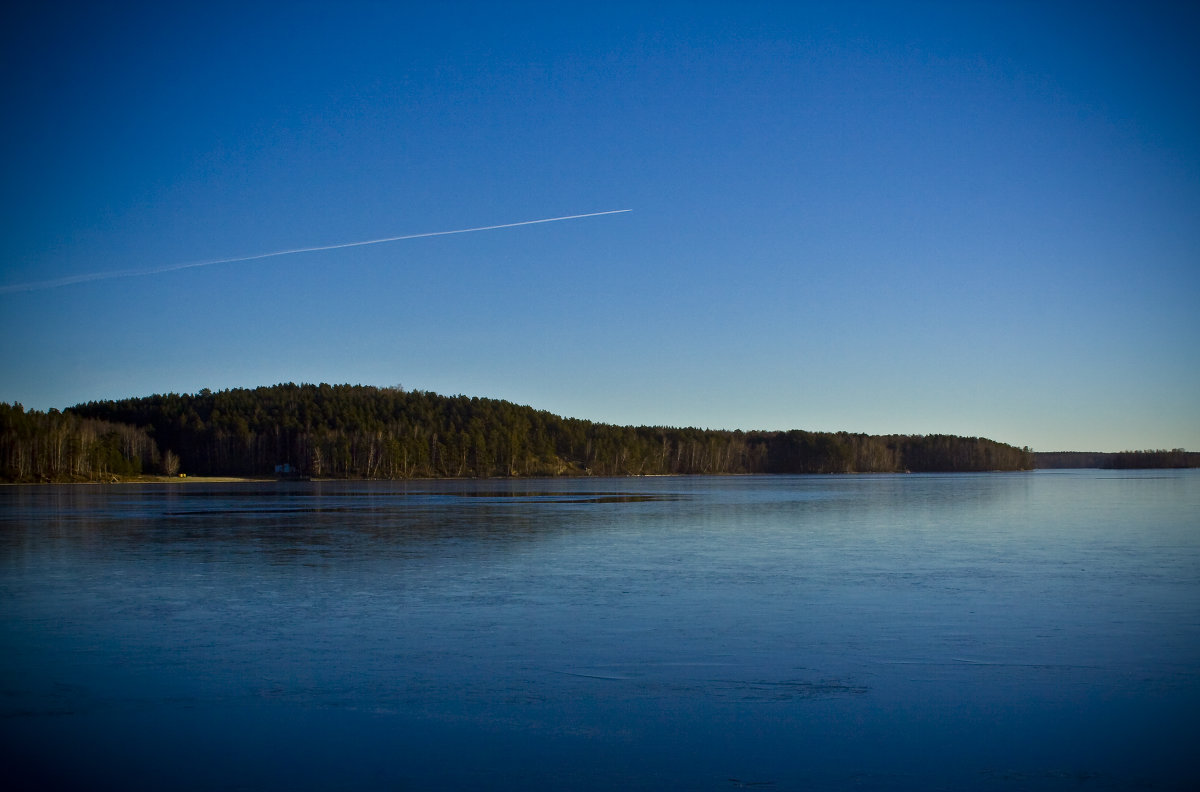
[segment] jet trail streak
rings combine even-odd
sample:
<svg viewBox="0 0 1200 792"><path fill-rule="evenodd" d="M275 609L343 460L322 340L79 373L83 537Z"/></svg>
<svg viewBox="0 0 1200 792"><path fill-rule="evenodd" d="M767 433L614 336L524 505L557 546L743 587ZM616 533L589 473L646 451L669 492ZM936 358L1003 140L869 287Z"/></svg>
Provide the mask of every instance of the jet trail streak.
<svg viewBox="0 0 1200 792"><path fill-rule="evenodd" d="M42 281L0 286L0 294L22 291L36 291L91 281L156 274L220 264L244 262L289 255L379 244L421 238L485 231L622 213L633 211L629 209L622 209L524 221L471 228L402 235L369 240L282 250L265 253L230 258L175 264L151 268L121 270L77 275Z"/></svg>

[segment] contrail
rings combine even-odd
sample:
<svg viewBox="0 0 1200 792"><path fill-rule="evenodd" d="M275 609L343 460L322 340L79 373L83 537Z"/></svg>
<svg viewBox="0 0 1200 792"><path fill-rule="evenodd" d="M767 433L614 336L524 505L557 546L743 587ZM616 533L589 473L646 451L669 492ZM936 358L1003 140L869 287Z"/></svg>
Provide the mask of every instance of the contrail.
<svg viewBox="0 0 1200 792"><path fill-rule="evenodd" d="M461 229L402 235L369 240L281 250L246 256L175 264L151 268L122 270L76 275L42 281L0 286L0 294L22 291L34 291L54 288L90 281L158 274L219 264L236 263L289 255L371 245L422 238L493 230L630 212L630 208L556 217Z"/></svg>

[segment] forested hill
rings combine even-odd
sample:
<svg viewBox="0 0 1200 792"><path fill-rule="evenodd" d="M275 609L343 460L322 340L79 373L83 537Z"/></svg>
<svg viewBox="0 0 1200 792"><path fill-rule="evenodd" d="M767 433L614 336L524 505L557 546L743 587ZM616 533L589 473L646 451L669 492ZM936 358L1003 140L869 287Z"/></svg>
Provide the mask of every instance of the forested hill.
<svg viewBox="0 0 1200 792"><path fill-rule="evenodd" d="M60 479L79 474L63 471L70 453L54 452L66 443L79 457L90 443L104 448L107 469L201 475L270 476L283 464L304 476L370 478L602 475L978 471L1029 469L1033 464L1031 451L984 439L939 435L914 436L811 432L712 431L688 428L615 426L568 418L499 400L376 387L280 384L275 386L86 403L60 413L35 413L4 405L0 412L0 474L11 479ZM67 442L72 422L88 428L86 438Z"/></svg>

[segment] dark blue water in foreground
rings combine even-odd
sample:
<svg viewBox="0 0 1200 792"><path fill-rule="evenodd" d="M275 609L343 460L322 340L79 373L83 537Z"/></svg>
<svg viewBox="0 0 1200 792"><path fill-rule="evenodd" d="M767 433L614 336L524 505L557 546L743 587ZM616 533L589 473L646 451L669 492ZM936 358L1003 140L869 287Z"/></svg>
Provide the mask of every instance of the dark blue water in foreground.
<svg viewBox="0 0 1200 792"><path fill-rule="evenodd" d="M43 789L307 789L958 790L1200 789L1200 471L1044 471L1030 474L621 479L551 481L0 487L0 742L6 776Z"/></svg>

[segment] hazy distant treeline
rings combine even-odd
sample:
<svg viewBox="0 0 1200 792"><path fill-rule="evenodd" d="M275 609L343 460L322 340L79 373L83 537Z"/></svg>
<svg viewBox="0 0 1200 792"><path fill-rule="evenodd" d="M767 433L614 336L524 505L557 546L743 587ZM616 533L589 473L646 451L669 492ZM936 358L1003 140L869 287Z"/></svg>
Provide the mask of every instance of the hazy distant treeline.
<svg viewBox="0 0 1200 792"><path fill-rule="evenodd" d="M1034 461L1037 468L1051 469L1058 468L1137 469L1193 468L1200 467L1200 452L1188 452L1181 448L1169 450L1156 450L1126 451L1113 453L1093 452L1034 452Z"/></svg>
<svg viewBox="0 0 1200 792"><path fill-rule="evenodd" d="M688 428L615 426L565 418L505 401L376 387L284 384L268 387L92 402L61 412L40 413L5 404L0 412L0 476L8 480L65 480L151 472L168 474L270 476L281 464L304 476L370 478L603 475L977 471L1029 469L1034 465L1031 451L983 439L943 435L913 436L790 431L782 432L713 431Z"/></svg>

